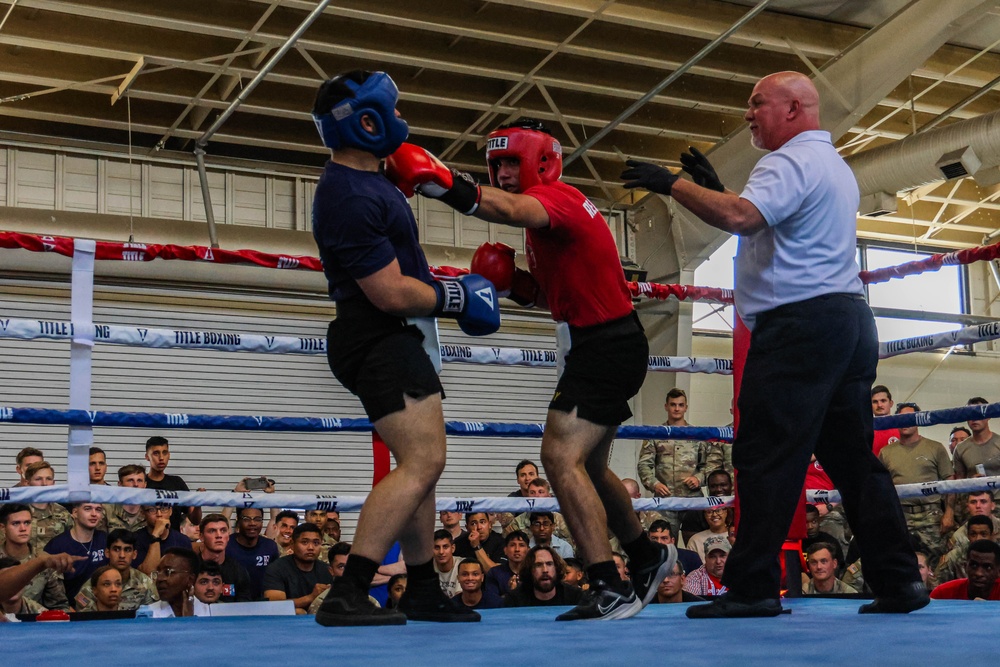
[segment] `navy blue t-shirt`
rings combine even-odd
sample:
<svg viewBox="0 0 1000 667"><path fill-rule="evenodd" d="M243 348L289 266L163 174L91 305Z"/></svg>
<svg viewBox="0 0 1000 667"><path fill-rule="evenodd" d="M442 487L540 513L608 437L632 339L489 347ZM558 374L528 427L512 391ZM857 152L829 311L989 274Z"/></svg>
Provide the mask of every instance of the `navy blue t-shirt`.
<svg viewBox="0 0 1000 667"><path fill-rule="evenodd" d="M494 609L504 607L504 602L502 597L492 590L483 587L481 600L475 605L468 608L476 610L483 609ZM452 600L459 604L464 605L461 592L452 597Z"/></svg>
<svg viewBox="0 0 1000 667"><path fill-rule="evenodd" d="M105 553L107 545L107 532L96 530L93 536L93 540L87 543L81 543L74 539L69 529L50 540L43 550L50 554L57 554L66 553L71 555L88 557L86 561L77 561L72 572L68 572L63 575L68 599L72 601L84 584L99 567L106 562Z"/></svg>
<svg viewBox="0 0 1000 667"><path fill-rule="evenodd" d="M146 528L142 528L133 532L136 538L135 555L132 566L137 568L145 559L148 553L150 546L154 540L149 532ZM175 530L171 529L160 544L160 550L161 558L167 549L177 547L188 549L192 549L192 542L186 535Z"/></svg>
<svg viewBox="0 0 1000 667"><path fill-rule="evenodd" d="M355 281L368 276L389 265L394 259L398 260L402 274L430 284L432 280L425 255L419 244L416 221L404 195L381 173L357 170L329 161L316 189L313 206L313 233L328 282L330 299L337 301L360 295L362 291Z"/></svg>
<svg viewBox="0 0 1000 667"><path fill-rule="evenodd" d="M508 562L504 560L488 571L484 579L484 592L488 591L492 594L501 598L505 597L510 590L509 584L514 574L510 567Z"/></svg>
<svg viewBox="0 0 1000 667"><path fill-rule="evenodd" d="M263 584L264 574L269 564L279 558L279 551L276 543L272 540L262 536L258 537L255 547L246 547L238 543L234 535L229 541L226 550L227 561L230 557L243 566L250 579L250 595L252 600L259 600L263 598Z"/></svg>

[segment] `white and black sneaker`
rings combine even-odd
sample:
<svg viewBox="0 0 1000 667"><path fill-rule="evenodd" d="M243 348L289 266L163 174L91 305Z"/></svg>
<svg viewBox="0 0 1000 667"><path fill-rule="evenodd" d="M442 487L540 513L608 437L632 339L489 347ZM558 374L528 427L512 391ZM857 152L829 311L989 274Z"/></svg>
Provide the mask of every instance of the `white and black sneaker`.
<svg viewBox="0 0 1000 667"><path fill-rule="evenodd" d="M630 618L640 612L644 606L629 581L621 581L610 583L600 580L591 581L590 588L586 591L580 603L572 609L556 617L556 621L589 620L610 620Z"/></svg>
<svg viewBox="0 0 1000 667"><path fill-rule="evenodd" d="M677 559L677 551L674 545L664 545L657 543L653 543L659 558L643 567L637 569L632 575L632 581L636 594L641 601L643 609L655 598L657 590L662 581L672 572Z"/></svg>

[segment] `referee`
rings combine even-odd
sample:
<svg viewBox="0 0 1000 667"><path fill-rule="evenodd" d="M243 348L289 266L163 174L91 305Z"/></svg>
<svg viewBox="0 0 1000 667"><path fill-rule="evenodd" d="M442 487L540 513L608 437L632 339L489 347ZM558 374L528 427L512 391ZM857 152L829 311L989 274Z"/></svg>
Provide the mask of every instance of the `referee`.
<svg viewBox="0 0 1000 667"><path fill-rule="evenodd" d="M874 430L869 394L876 374L878 342L873 315L864 298L856 259L856 216L860 194L852 172L833 147L829 133L820 130L818 93L810 80L797 72L781 72L764 77L754 86L746 114L754 147L770 152L757 163L741 195L725 189L708 160L695 149L680 157L694 184L656 165L631 161L622 176L628 186L672 196L709 225L741 237L736 260L735 304L752 335L739 397L741 424L732 450L741 512L740 530L722 579L729 592L711 603L688 608L690 618L775 616L781 613L779 553L800 496L811 455L815 455L842 495L844 508L859 545L867 581L876 595L874 602L861 606L860 613L907 613L925 606L929 599L918 574L916 558L908 544L905 520L889 474L871 451Z"/></svg>

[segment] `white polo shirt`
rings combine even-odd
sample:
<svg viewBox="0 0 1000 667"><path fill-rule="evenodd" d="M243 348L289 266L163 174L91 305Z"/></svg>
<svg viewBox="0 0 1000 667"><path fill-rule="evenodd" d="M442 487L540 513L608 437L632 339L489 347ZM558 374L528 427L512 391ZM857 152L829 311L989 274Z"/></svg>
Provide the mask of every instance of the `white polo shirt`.
<svg viewBox="0 0 1000 667"><path fill-rule="evenodd" d="M784 304L801 301L828 293L864 294L856 257L856 217L860 196L854 173L834 149L829 132L816 130L799 133L777 150L766 155L757 163L741 196L755 205L767 222L767 228L748 236L740 236L736 260L735 301L738 312L748 328L752 329L756 315Z"/></svg>

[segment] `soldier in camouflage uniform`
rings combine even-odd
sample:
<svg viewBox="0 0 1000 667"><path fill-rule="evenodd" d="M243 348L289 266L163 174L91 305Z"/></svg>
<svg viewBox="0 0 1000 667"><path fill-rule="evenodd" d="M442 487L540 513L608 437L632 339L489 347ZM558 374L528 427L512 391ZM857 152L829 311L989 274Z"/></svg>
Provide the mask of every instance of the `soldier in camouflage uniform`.
<svg viewBox="0 0 1000 667"><path fill-rule="evenodd" d="M970 518L963 527L965 531L964 539L942 557L935 571L935 577L939 583L945 583L953 580L967 577L966 566L968 554L968 547L971 542L982 539L995 541L998 536L994 528L992 517L979 515Z"/></svg>
<svg viewBox="0 0 1000 667"><path fill-rule="evenodd" d="M952 535L948 542L949 550L961 545L967 547L969 542L965 526L967 519L973 516L986 516L991 518L994 528L994 533L1000 535L1000 520L996 515L996 505L992 493L988 491L967 493L967 498L964 504L965 508L964 515L966 520Z"/></svg>
<svg viewBox="0 0 1000 667"><path fill-rule="evenodd" d="M327 562L327 558L323 557L330 547L338 543L339 541L325 531L326 525L330 518L326 510L314 509L316 510L306 510L305 515L305 523L312 523L317 526L320 530L322 538L322 543L325 548L324 553L321 559Z"/></svg>
<svg viewBox="0 0 1000 667"><path fill-rule="evenodd" d="M33 550L40 552L51 539L73 527L73 521L68 509L57 503L31 503L32 519L32 532L31 545ZM29 465L25 471L25 477L29 486L50 486L54 484L54 472L49 462L41 461Z"/></svg>
<svg viewBox="0 0 1000 667"><path fill-rule="evenodd" d="M530 536L530 513L526 512L518 515L503 528L502 534L505 536L516 530L519 530ZM546 479L536 477L529 482L528 489L528 497L552 498L551 488ZM569 543L571 548L575 549L575 544L563 517L560 513L553 512L553 534Z"/></svg>
<svg viewBox="0 0 1000 667"><path fill-rule="evenodd" d="M706 482L705 475L724 466L724 454L718 443L683 440L644 440L641 447L637 470L640 482L657 497L685 497L702 496L701 488ZM686 394L680 388L673 388L668 392L665 407L668 415L667 426L690 426L684 417L688 408ZM675 511L662 511L660 516L671 524L675 534L680 534L680 514Z"/></svg>
<svg viewBox="0 0 1000 667"><path fill-rule="evenodd" d="M818 541L807 549L807 564L811 578L803 588L803 595L828 594L857 594L858 590L838 579L836 575L839 565L832 549L833 545Z"/></svg>
<svg viewBox="0 0 1000 667"><path fill-rule="evenodd" d="M141 506L133 506L110 504L105 504L105 514L104 519L109 533L117 529L121 529L133 532L146 528L145 514L141 511ZM138 510L133 514L127 510L132 507L134 507Z"/></svg>
<svg viewBox="0 0 1000 667"><path fill-rule="evenodd" d="M0 557L9 557L20 563L25 563L43 552L31 546L32 523L30 509L27 505L17 504L0 505L0 525L3 526L6 538L0 545ZM21 594L22 600L30 600L47 609L69 609L69 604L62 575L52 570L44 570L33 578Z"/></svg>
<svg viewBox="0 0 1000 667"><path fill-rule="evenodd" d="M109 564L120 572L122 579L122 588L119 606L119 610L132 610L158 600L157 589L152 578L131 566L135 553L136 538L131 532L124 529L117 529L108 534L106 556ZM81 610L96 603L91 583L88 579L74 598L74 604L77 609Z"/></svg>
<svg viewBox="0 0 1000 667"><path fill-rule="evenodd" d="M917 426L899 428L899 439L883 447L877 456L891 474L895 485L937 481L952 478L954 470L946 449L943 444L920 436ZM944 534L954 528L954 509L942 500L940 495L900 499L909 532L918 538L933 562L946 552ZM921 409L915 403L899 403L895 414L915 413Z"/></svg>
<svg viewBox="0 0 1000 667"><path fill-rule="evenodd" d="M13 487L23 487L28 485L25 475L27 467L34 463L39 462L44 460L44 455L42 451L36 448L28 446L19 451L15 458L16 465L15 467L19 480Z"/></svg>
<svg viewBox="0 0 1000 667"><path fill-rule="evenodd" d="M134 532L146 527L145 516L139 505L104 504L104 514L98 529L109 533L114 530L120 528ZM147 488L145 470L141 465L129 464L118 469L118 486L128 488Z"/></svg>
<svg viewBox="0 0 1000 667"><path fill-rule="evenodd" d="M844 574L841 579L846 584L858 591L865 593L872 592L866 587L861 560L859 559L847 567Z"/></svg>
<svg viewBox="0 0 1000 667"><path fill-rule="evenodd" d="M31 510L33 519L31 544L33 549L40 551L54 537L72 528L74 523L70 512L57 503L48 503L44 504L31 504Z"/></svg>

